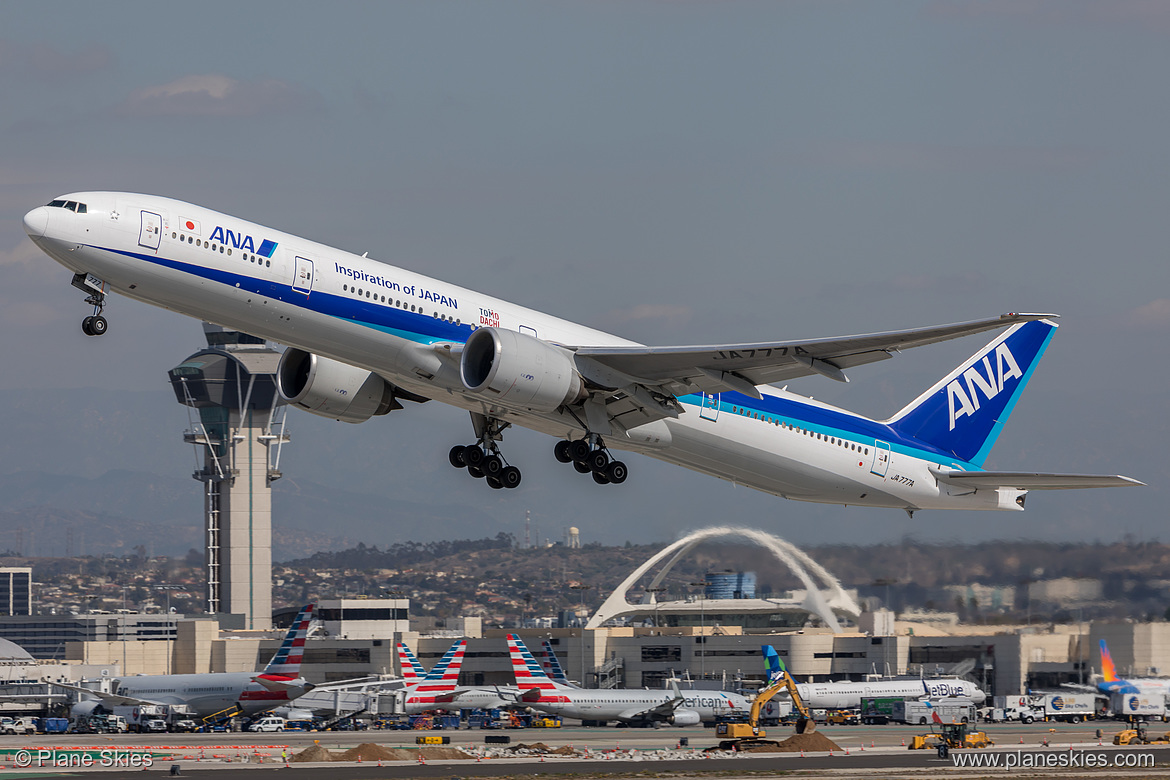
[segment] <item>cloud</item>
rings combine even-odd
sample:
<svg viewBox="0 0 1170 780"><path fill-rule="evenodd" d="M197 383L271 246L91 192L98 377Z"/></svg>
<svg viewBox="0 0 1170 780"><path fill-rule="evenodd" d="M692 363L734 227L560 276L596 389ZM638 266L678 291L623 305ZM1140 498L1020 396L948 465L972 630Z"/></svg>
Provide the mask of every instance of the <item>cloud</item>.
<svg viewBox="0 0 1170 780"><path fill-rule="evenodd" d="M71 52L62 52L45 43L25 43L0 38L0 77L45 82L58 82L95 74L111 68L115 62L114 54L106 47L95 45Z"/></svg>
<svg viewBox="0 0 1170 780"><path fill-rule="evenodd" d="M31 240L24 238L10 250L0 250L0 268L16 266L25 266L40 262L48 259Z"/></svg>
<svg viewBox="0 0 1170 780"><path fill-rule="evenodd" d="M638 321L649 321L660 322L669 326L678 326L688 322L693 314L692 309L686 306L667 304L638 304L632 307L614 310L605 315L605 320L621 323L626 323Z"/></svg>
<svg viewBox="0 0 1170 780"><path fill-rule="evenodd" d="M1154 300L1132 310L1127 318L1130 324L1142 328L1170 328L1170 299L1163 298Z"/></svg>
<svg viewBox="0 0 1170 780"><path fill-rule="evenodd" d="M275 79L252 81L240 81L221 74L188 75L168 83L144 88L133 92L122 105L120 110L132 116L179 117L261 117L309 110L319 103L319 97L312 92Z"/></svg>

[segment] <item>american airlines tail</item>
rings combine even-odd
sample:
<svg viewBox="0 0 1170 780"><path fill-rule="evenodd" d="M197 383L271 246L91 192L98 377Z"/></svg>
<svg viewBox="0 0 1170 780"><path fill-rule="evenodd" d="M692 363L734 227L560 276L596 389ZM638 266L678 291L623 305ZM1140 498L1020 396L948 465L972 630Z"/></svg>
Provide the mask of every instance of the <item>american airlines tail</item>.
<svg viewBox="0 0 1170 780"><path fill-rule="evenodd" d="M415 685L427 676L427 672L410 649L403 642L397 643L401 674L407 685Z"/></svg>
<svg viewBox="0 0 1170 780"><path fill-rule="evenodd" d="M1036 320L1011 327L913 401L887 422L901 436L919 441L977 467L982 466L1058 326L1047 320Z"/></svg>
<svg viewBox="0 0 1170 780"><path fill-rule="evenodd" d="M291 625L281 646L261 674L266 675L277 675L295 677L299 675L303 656L303 650L312 616L314 604L308 604L302 608Z"/></svg>
<svg viewBox="0 0 1170 780"><path fill-rule="evenodd" d="M550 640L545 639L542 644L543 648L544 658L543 668L546 673L554 682L567 687L577 687L569 682L561 664L554 651Z"/></svg>
<svg viewBox="0 0 1170 780"><path fill-rule="evenodd" d="M555 690L560 686L549 676L535 659L519 636L514 634L507 634L507 641L516 683L522 694L522 700L524 692L533 692L537 694L542 690Z"/></svg>
<svg viewBox="0 0 1170 780"><path fill-rule="evenodd" d="M436 665L418 683L414 691L421 694L453 691L457 684L461 666L466 650L467 640L461 640L452 645Z"/></svg>

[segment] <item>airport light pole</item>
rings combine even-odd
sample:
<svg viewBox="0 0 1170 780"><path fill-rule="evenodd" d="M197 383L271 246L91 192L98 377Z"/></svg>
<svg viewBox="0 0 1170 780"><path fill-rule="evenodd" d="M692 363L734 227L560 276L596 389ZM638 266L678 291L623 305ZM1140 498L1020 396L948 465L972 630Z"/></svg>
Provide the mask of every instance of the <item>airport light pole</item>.
<svg viewBox="0 0 1170 780"><path fill-rule="evenodd" d="M893 615L892 606L890 596L890 587L895 584L899 584L900 580L893 578L878 578L871 585L875 587L884 587L886 595L884 607ZM889 645L892 637L886 636L882 640L883 648L883 660L885 667L883 671L883 676L890 676L889 661Z"/></svg>
<svg viewBox="0 0 1170 780"><path fill-rule="evenodd" d="M706 647L705 626L705 587L710 584L705 580L689 583L693 586L700 587L700 647L700 663L701 667L700 678L701 680L705 679L705 651Z"/></svg>
<svg viewBox="0 0 1170 780"><path fill-rule="evenodd" d="M585 626L587 621L579 618L580 624L581 677L580 683L583 688L587 688L586 673L585 646ZM578 591L582 611L586 610L585 602L587 591L591 589L592 585L579 583L570 585L571 589Z"/></svg>
<svg viewBox="0 0 1170 780"><path fill-rule="evenodd" d="M170 648L167 654L166 666L167 674L171 674L171 657L173 653L175 637L170 615L171 611L170 602L171 592L185 590L185 586L173 585L153 585L152 589L158 591L164 591L166 594L166 610L165 614L167 621L167 631L170 643Z"/></svg>

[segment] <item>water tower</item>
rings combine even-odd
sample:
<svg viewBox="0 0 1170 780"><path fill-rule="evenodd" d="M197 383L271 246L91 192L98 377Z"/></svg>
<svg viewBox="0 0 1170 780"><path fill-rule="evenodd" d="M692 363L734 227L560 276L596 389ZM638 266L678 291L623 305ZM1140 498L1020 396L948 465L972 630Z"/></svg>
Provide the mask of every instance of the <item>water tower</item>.
<svg viewBox="0 0 1170 780"><path fill-rule="evenodd" d="M193 476L204 484L207 613L243 615L242 629L271 629L271 484L280 477L279 458L281 447L289 438L284 432L285 409L274 382L280 355L260 338L204 323L208 347L192 355L167 373L178 401L190 409L190 425L183 439L196 447L197 466Z"/></svg>

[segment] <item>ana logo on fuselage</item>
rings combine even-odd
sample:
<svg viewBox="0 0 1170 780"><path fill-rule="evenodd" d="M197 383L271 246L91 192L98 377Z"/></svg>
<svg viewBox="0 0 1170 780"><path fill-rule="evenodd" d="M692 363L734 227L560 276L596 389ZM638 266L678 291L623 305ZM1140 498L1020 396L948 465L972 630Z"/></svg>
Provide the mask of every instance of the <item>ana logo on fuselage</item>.
<svg viewBox="0 0 1170 780"><path fill-rule="evenodd" d="M1014 378L1020 379L1024 375L1006 343L1001 343L996 348L994 355L995 365L992 365L992 355L985 355L981 362L984 373L980 373L977 363L964 371L961 377L953 380L946 386L950 424L950 430L955 430L957 419L963 416L973 416L980 408L980 393L987 401L995 398L1004 388L1007 380Z"/></svg>
<svg viewBox="0 0 1170 780"><path fill-rule="evenodd" d="M244 251L262 255L266 257L271 257L272 251L276 247L276 243L268 240L261 241L258 250L255 243L250 235L235 232L217 225L208 239L212 242L217 242Z"/></svg>

